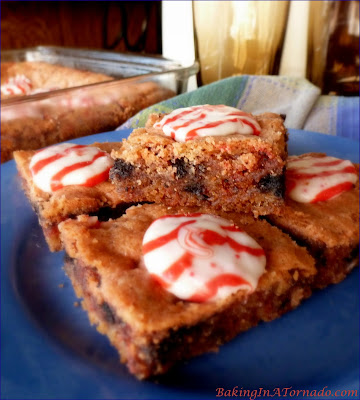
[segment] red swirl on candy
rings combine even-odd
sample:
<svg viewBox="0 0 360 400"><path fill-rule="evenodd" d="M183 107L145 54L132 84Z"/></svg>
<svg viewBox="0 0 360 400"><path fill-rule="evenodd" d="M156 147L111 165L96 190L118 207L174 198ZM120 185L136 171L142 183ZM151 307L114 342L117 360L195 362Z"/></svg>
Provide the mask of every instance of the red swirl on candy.
<svg viewBox="0 0 360 400"><path fill-rule="evenodd" d="M143 252L145 266L156 281L167 290L182 299L195 302L211 301L223 298L241 289L251 292L256 288L258 280L265 270L266 259L264 251L250 236L227 220L213 215L212 214L168 215L155 220L145 233L143 241Z"/></svg>
<svg viewBox="0 0 360 400"><path fill-rule="evenodd" d="M298 202L307 203L314 203L329 200L340 194L353 188L358 179L357 171L353 164L347 160L343 160L328 156L322 156L307 155L305 156L290 156L288 159L286 174L286 187L287 195L292 199Z"/></svg>
<svg viewBox="0 0 360 400"><path fill-rule="evenodd" d="M177 109L162 118L162 120L154 124L154 128L161 128L166 136L169 136L179 142L185 142L199 137L212 136L223 136L235 134L254 135L259 135L261 132L261 128L256 120L249 114L235 108L223 105L200 105L190 107Z"/></svg>
<svg viewBox="0 0 360 400"><path fill-rule="evenodd" d="M33 178L34 184L39 188L45 192L51 193L69 185L94 186L104 181L108 180L110 168L113 166L114 162L108 154L93 146L86 146L67 143L63 143L58 145L52 146L39 151L32 157L29 167Z"/></svg>
<svg viewBox="0 0 360 400"><path fill-rule="evenodd" d="M1 93L4 95L21 95L30 94L30 93L32 89L32 84L30 80L24 75L17 75L14 77L12 77L8 79L5 83L6 84L1 85Z"/></svg>

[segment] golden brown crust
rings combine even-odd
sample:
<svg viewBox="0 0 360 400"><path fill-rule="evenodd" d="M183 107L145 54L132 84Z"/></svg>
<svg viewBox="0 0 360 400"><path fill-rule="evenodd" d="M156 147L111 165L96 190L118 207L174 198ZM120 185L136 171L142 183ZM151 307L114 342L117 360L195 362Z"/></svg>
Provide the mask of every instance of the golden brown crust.
<svg viewBox="0 0 360 400"><path fill-rule="evenodd" d="M8 79L17 75L25 75L31 82L33 90L42 89L48 90L69 88L79 86L106 81L113 80L113 78L104 74L97 73L43 62L27 61L22 62L9 62L1 63L1 84L5 83ZM1 98L6 98L14 96L1 94Z"/></svg>
<svg viewBox="0 0 360 400"><path fill-rule="evenodd" d="M319 270L318 281L320 287L339 282L350 272L347 266L358 258L359 235L359 179L354 188L330 200L316 203L299 203L286 196L285 205L280 208L280 212L276 215L268 215L268 220L281 229L288 233L300 243L305 244L316 259ZM327 156L323 153L306 153L299 157L304 157L310 155ZM359 165L355 166L359 175Z"/></svg>
<svg viewBox="0 0 360 400"><path fill-rule="evenodd" d="M112 151L112 157L117 161L111 173L111 178L126 201L148 201L170 205L195 206L207 203L213 207L231 211L251 212L256 216L274 212L283 203L282 194L284 188L283 181L283 174L287 153L286 145L287 135L281 116L268 113L255 117L262 128L260 136L235 134L222 137L203 137L182 143L164 135L163 130L152 127L154 123L163 117L161 114L152 114L145 128L134 130L119 151Z"/></svg>
<svg viewBox="0 0 360 400"><path fill-rule="evenodd" d="M250 328L260 321L269 321L298 306L301 301L311 295L310 285L315 274L314 261L304 248L297 246L288 236L264 221L257 221L248 215L216 213L240 226L262 246L266 254L267 262L266 271L260 279L257 289L250 295L241 290L225 299L208 303L194 303L180 300L160 287L150 276L143 265L141 251L143 234L154 219L166 214L194 212L191 208L170 208L159 205L144 205L131 208L119 219L94 225L93 219L83 216L62 222L59 227L66 251L71 260L67 262L65 268L72 281L77 295L84 298L83 307L88 311L91 322L97 324L99 331L107 335L112 343L120 352L122 361L126 362L131 372L140 378L164 372L175 362L214 349L240 332ZM215 213L212 209L202 208L196 212Z"/></svg>
<svg viewBox="0 0 360 400"><path fill-rule="evenodd" d="M71 90L61 94L45 96L45 98L20 103L3 105L1 109L1 162L5 162L12 158L13 150L33 150L53 144L83 136L113 130L144 108L175 95L174 92L152 81L144 82L122 82L115 80L111 83L112 78L105 75L84 71L69 69L60 66L43 63L16 63L12 65L1 65L6 74L29 70L25 75L34 80L34 89L42 89L67 88L95 83L100 84ZM48 69L48 73L42 73Z"/></svg>
<svg viewBox="0 0 360 400"><path fill-rule="evenodd" d="M223 146L227 154L234 157L246 154L265 153L269 158L274 159L284 167L287 155L287 149L286 145L287 137L287 133L282 119L278 114L266 113L254 117L261 126L261 133L259 136L253 135L245 135L237 134L225 136L213 137L200 137L188 142L183 143L174 141L172 138L165 136L161 129L154 128L153 124L162 119L165 114L151 114L144 128L135 129L128 137L125 144L119 151L115 150L112 154L114 158L123 158L130 162L135 162L143 159L147 166L160 158L172 159L180 155L185 155L189 161L196 161L200 163L206 160L212 153L217 154L219 159L221 154L218 150ZM252 166L257 167L254 163L248 166L250 171ZM155 148L153 153L148 150Z"/></svg>
<svg viewBox="0 0 360 400"><path fill-rule="evenodd" d="M53 193L47 193L42 191L34 184L31 173L29 169L29 165L32 157L36 151L15 151L14 156L19 174L22 179L24 190L30 202L38 215L40 224L44 230L45 236L52 251L56 251L61 249L57 228L57 224L66 218L85 213L93 213L104 207L114 208L123 202L121 198L110 181L106 181L92 187L78 186L77 185L67 186ZM91 145L109 152L110 149L121 147L121 143L95 143Z"/></svg>
<svg viewBox="0 0 360 400"><path fill-rule="evenodd" d="M183 302L161 289L150 277L141 264L142 240L144 233L154 219L167 214L180 213L192 213L195 209L183 208L170 208L154 204L128 208L125 215L114 221L102 222L100 228L92 228L92 220L84 216L77 220L68 220L61 223L59 228L68 255L72 258L79 259L85 264L96 268L103 282L96 292L121 311L121 318L142 332L169 328L184 324L193 324L198 318L202 318L223 307L222 302L202 304ZM297 277L311 277L315 272L313 259L308 255L305 249L299 247L286 235L264 221L256 221L249 215L216 213L221 216L231 220L244 229L261 244L265 251L267 259L267 271L260 280L258 290L270 291L279 296L295 283L294 274L297 270ZM197 212L210 212L210 209L200 208ZM238 297L247 298L246 294L239 292ZM232 301L230 297L225 302Z"/></svg>

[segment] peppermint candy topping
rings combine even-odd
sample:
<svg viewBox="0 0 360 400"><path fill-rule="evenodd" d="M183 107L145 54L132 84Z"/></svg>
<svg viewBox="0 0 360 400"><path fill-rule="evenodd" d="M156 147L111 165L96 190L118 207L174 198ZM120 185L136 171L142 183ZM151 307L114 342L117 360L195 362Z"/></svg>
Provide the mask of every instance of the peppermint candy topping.
<svg viewBox="0 0 360 400"><path fill-rule="evenodd" d="M179 142L185 142L199 137L212 136L225 136L234 134L253 135L259 135L261 132L261 128L257 121L249 114L235 108L223 105L201 105L177 109L162 118L162 120L154 124L154 128L161 128L166 136L170 136L175 140Z"/></svg>
<svg viewBox="0 0 360 400"><path fill-rule="evenodd" d="M57 191L65 186L74 185L78 185L91 187L109 179L109 172L114 162L108 153L102 151L96 147L79 145L68 143L63 143L58 145L52 146L39 151L32 157L29 167L32 174L34 184L40 189L45 192L50 193Z"/></svg>
<svg viewBox="0 0 360 400"><path fill-rule="evenodd" d="M150 225L143 238L143 252L145 266L149 272L165 289L181 299L197 302L213 301L226 297L240 289L250 292L254 291L260 277L265 271L266 260L264 251L253 238L227 220L213 215L212 214L167 215L156 220Z"/></svg>
<svg viewBox="0 0 360 400"><path fill-rule="evenodd" d="M351 190L358 179L358 175L354 166L349 160L343 160L333 157L328 156L322 157L309 155L304 157L292 156L288 157L286 176L286 187L287 195L292 199L298 202L305 203L314 203L331 199L345 191Z"/></svg>
<svg viewBox="0 0 360 400"><path fill-rule="evenodd" d="M24 75L19 75L19 74L14 77L9 78L5 83L6 84L1 85L1 94L6 95L25 95L30 93L32 89L32 84L30 80Z"/></svg>

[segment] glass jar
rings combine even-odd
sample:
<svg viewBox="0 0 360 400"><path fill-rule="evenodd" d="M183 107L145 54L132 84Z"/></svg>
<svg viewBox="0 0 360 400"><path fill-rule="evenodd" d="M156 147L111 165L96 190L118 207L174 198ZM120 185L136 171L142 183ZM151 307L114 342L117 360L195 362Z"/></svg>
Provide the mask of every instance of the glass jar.
<svg viewBox="0 0 360 400"><path fill-rule="evenodd" d="M315 84L321 88L324 94L349 95L359 95L359 1L316 1L310 3L309 46L308 69L308 78Z"/></svg>

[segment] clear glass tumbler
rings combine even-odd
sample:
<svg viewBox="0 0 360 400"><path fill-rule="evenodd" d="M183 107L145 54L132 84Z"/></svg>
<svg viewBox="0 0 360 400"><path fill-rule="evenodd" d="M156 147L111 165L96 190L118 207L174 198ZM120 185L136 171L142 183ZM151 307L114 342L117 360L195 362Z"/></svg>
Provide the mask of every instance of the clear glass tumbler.
<svg viewBox="0 0 360 400"><path fill-rule="evenodd" d="M278 73L279 63L286 25L289 3L288 1L193 1L195 31L198 56L201 70L200 75L201 84L206 84L227 77L240 74L254 74L259 75L274 74Z"/></svg>

